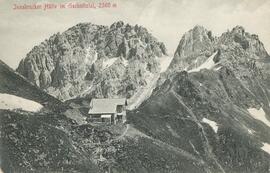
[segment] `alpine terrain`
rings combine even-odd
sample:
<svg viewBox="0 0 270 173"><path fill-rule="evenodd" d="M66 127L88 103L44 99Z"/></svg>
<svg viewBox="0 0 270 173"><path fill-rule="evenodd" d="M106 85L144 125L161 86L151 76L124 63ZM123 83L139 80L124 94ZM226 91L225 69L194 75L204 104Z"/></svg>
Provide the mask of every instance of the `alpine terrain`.
<svg viewBox="0 0 270 173"><path fill-rule="evenodd" d="M150 81L157 81L159 73L162 69L160 61L167 58L167 52L164 44L160 42L148 32L146 28L137 25L133 27L120 21L114 23L110 26L105 26L88 23L82 23L75 26L62 33L57 33L37 46L32 49L20 63L17 71L28 79L28 80L48 93L62 100L66 100L80 96L99 97L124 97L131 98L135 93L140 96L141 88L149 87Z"/></svg>
<svg viewBox="0 0 270 173"><path fill-rule="evenodd" d="M246 32L243 27L237 26L219 36L214 36L212 32L201 26L196 26L183 35L172 58L168 54L165 45L153 36L142 26L125 24L120 21L108 26L95 25L90 23L79 24L62 33L56 34L32 49L20 63L15 72L1 61L0 66L0 133L1 131L0 164L3 172L62 172L141 173L270 173L270 57L257 35ZM89 103L92 98L124 98L128 98L127 120L124 124L110 125L97 124L85 121L90 106Z"/></svg>

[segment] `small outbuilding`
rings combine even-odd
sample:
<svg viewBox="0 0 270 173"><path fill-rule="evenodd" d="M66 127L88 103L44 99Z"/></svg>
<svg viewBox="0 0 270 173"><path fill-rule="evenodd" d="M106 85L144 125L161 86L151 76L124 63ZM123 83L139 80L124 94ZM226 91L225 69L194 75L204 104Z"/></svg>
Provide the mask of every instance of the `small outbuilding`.
<svg viewBox="0 0 270 173"><path fill-rule="evenodd" d="M126 120L126 115L127 99L123 98L117 99L104 98L106 99L92 99L90 103L90 108L88 113L90 121L92 122L103 123L111 124L124 123Z"/></svg>

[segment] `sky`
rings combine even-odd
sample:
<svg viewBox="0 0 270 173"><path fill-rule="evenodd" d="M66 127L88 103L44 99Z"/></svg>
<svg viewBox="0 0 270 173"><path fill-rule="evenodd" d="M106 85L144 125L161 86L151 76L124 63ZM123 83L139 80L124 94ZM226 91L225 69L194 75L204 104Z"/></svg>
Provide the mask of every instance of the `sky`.
<svg viewBox="0 0 270 173"><path fill-rule="evenodd" d="M170 54L173 54L183 34L197 25L201 25L212 31L213 35L218 36L229 29L230 30L237 25L243 26L247 32L258 35L260 39L264 44L267 51L270 52L270 0L107 0L103 1L99 0L53 0L0 0L0 59L15 69L18 65L20 60L34 47L55 33L62 32L71 27L79 23L86 22L90 22L95 24L110 25L115 22L120 20L133 25L138 24L144 26L160 41L164 42ZM106 2L115 3L118 7L105 9L63 9L39 10L13 10L14 4L31 4L35 3L42 4L51 2L56 3L85 2Z"/></svg>

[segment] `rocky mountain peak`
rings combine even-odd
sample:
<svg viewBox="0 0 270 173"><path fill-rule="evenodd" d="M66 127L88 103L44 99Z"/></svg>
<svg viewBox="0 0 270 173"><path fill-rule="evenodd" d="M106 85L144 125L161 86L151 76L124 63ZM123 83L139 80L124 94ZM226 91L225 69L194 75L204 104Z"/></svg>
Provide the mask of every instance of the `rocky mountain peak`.
<svg viewBox="0 0 270 173"><path fill-rule="evenodd" d="M195 35L203 35L208 34L209 30L205 28L205 27L200 25L196 25L193 29L189 30L189 34L191 32Z"/></svg>
<svg viewBox="0 0 270 173"><path fill-rule="evenodd" d="M215 64L225 64L229 66L235 66L232 64L241 64L249 62L253 62L257 59L263 60L265 59L269 59L269 55L265 49L263 43L259 39L257 35L246 32L245 28L241 26L236 26L231 30L224 33L219 37L213 36L211 31L208 30L201 26L198 25L183 35L175 52L174 58L168 70L174 72L176 71L197 69L202 65L210 67L212 62L209 58L214 56L212 65L215 66ZM260 66L260 61L255 63Z"/></svg>
<svg viewBox="0 0 270 173"><path fill-rule="evenodd" d="M173 61L172 62L170 66L170 69L177 70L183 70L187 67L190 66L190 63L194 62L196 58L200 57L200 61L203 61L208 57L214 52L214 47L213 47L215 39L212 34L213 33L202 26L198 25L195 26L195 27L187 32L183 35L175 52Z"/></svg>
<svg viewBox="0 0 270 173"><path fill-rule="evenodd" d="M118 21L109 26L97 25L90 23L81 23L74 26L62 33L55 34L40 44L32 49L20 63L17 71L24 76L30 81L47 92L63 100L75 97L82 94L86 95L92 93L98 94L99 97L122 97L131 96L136 90L139 87L146 84L147 76L155 75L159 70L159 64L157 58L166 55L167 51L165 45L154 37L142 26L126 24L122 21ZM123 87L118 87L122 81L125 81ZM116 64L120 64L124 68L119 68ZM106 85L105 89L102 85Z"/></svg>
<svg viewBox="0 0 270 173"><path fill-rule="evenodd" d="M223 33L219 39L217 44L220 45L224 45L222 46L225 50L226 49L233 51L235 49L240 49L242 53L243 52L248 53L250 58L257 59L265 58L270 57L265 49L263 44L259 39L258 35L254 34L251 34L244 29L244 27L240 26L235 26L231 31Z"/></svg>
<svg viewBox="0 0 270 173"><path fill-rule="evenodd" d="M122 21L116 21L118 22L114 22L110 27L112 29L119 28L123 26L124 26L124 22Z"/></svg>
<svg viewBox="0 0 270 173"><path fill-rule="evenodd" d="M198 25L197 25L192 29L190 30L186 33L184 35L181 39L178 47L176 51L176 54L179 56L188 56L194 53L198 53L197 52L206 50L211 44L211 43L214 39L212 36L212 35L211 31L209 31L202 26Z"/></svg>
<svg viewBox="0 0 270 173"><path fill-rule="evenodd" d="M234 33L235 33L243 35L245 32L245 28L242 26L238 25L234 27L231 32Z"/></svg>

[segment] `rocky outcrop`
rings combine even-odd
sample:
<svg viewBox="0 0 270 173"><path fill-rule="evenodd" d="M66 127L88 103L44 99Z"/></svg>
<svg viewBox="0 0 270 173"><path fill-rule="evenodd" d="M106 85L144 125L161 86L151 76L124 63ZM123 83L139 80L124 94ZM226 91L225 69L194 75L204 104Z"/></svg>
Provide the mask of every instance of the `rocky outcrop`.
<svg viewBox="0 0 270 173"><path fill-rule="evenodd" d="M169 70L172 71L190 70L198 67L202 64L212 55L216 52L218 53L214 59L215 63L221 60L221 61L234 64L234 58L237 62L242 61L258 60L267 59L269 56L265 49L263 45L260 41L257 35L251 34L245 31L243 27L239 26L234 27L231 31L224 32L220 37L213 36L211 31L208 30L201 26L195 26L193 29L184 34L180 41L178 46L175 52L173 61L171 63Z"/></svg>
<svg viewBox="0 0 270 173"><path fill-rule="evenodd" d="M157 57L161 57L166 54L166 49L163 43L159 42L144 28L138 25L132 26L119 21L109 26L96 25L89 23L85 23L79 24L69 29L61 34L57 33L37 46L34 47L20 63L17 71L24 76L30 81L50 94L60 99L64 100L81 95L93 95L103 97L111 97L126 96L128 97L134 93L136 89L147 82L145 74L149 73L153 74L158 72L159 68ZM92 86L95 86L97 92L92 93ZM127 84L119 89L117 86L124 84Z"/></svg>
<svg viewBox="0 0 270 173"><path fill-rule="evenodd" d="M192 29L185 33L181 39L177 48L174 54L174 59L172 60L170 69L178 70L182 70L190 66L196 67L199 64L206 60L211 54L214 50L213 43L215 39L212 35L211 31L209 31L202 26L197 25Z"/></svg>

